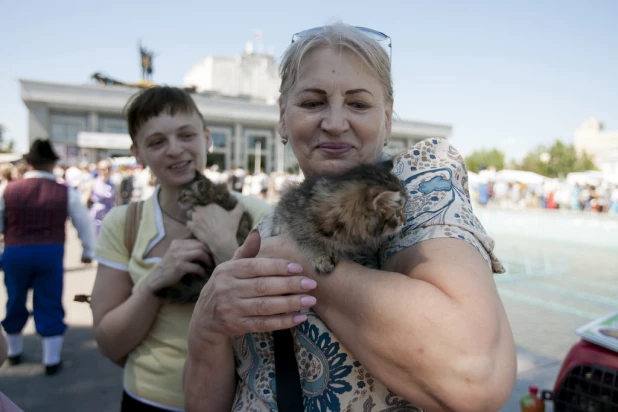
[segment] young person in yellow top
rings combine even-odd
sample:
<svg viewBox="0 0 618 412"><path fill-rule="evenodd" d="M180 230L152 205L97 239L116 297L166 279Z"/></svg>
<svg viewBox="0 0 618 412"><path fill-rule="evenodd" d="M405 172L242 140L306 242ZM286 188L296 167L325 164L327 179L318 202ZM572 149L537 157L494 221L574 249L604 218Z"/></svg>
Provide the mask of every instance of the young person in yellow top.
<svg viewBox="0 0 618 412"><path fill-rule="evenodd" d="M153 87L137 94L127 105L126 114L132 142L131 150L140 163L150 168L158 183L153 195L145 201L132 252L130 256L124 238L127 205L112 208L103 221L96 249L96 256L99 263L92 299L95 338L102 353L116 363L124 362L124 389L121 411L183 411L182 371L187 350L187 330L194 305L167 304L153 294L155 290L177 283L185 273L205 274L197 260L211 266L229 260L238 247L235 235L243 210L249 211L256 223L271 209L264 201L240 196L239 206L229 213L217 205L193 211L193 222L208 221L210 225L190 225L197 238L205 237L200 231L216 230L218 242L208 247L196 239L187 239L190 232L186 224L187 216L177 202L180 188L194 178L195 170L204 171L206 155L211 139L203 118L191 97L181 89L168 87Z"/></svg>

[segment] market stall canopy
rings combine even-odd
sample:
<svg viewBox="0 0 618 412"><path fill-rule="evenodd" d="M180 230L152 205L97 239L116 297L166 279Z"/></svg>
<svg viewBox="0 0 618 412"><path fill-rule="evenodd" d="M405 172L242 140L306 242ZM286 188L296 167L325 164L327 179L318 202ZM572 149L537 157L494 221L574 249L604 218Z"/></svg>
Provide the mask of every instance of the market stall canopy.
<svg viewBox="0 0 618 412"><path fill-rule="evenodd" d="M504 169L497 172L494 177L494 181L500 181L509 183L513 183L517 182L522 183L526 185L537 185L542 184L547 181L552 181L549 178L533 172L517 170Z"/></svg>

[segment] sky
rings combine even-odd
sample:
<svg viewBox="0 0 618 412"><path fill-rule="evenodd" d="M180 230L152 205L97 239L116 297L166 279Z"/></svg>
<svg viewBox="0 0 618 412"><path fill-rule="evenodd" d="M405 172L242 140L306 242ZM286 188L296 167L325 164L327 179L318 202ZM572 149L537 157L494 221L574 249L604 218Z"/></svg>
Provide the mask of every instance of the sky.
<svg viewBox="0 0 618 412"><path fill-rule="evenodd" d="M22 0L14 2L0 0L0 123L7 129L6 138L15 140L19 151L27 151L27 110L21 99L18 78L78 84L92 83L91 75L97 71L127 82L138 81L141 75L138 48L140 38L146 47L155 51L154 82L182 86L185 73L205 55L239 56L256 30L261 30L264 50L273 49L278 60L295 32L336 21L373 28L392 37L395 110L401 119L445 123L453 126L452 143L465 156L476 150L497 148L505 153L508 159L517 159L540 144L549 145L558 139L572 144L575 129L587 118L593 116L603 121L608 130L618 130L618 0L603 0L417 1L313 0L309 2L289 1L154 1Z"/></svg>

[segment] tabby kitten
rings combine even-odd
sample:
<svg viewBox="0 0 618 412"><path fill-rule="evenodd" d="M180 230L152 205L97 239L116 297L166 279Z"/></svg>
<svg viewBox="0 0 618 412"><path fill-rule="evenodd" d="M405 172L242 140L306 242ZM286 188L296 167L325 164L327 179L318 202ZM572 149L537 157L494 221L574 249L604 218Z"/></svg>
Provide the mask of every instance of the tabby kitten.
<svg viewBox="0 0 618 412"><path fill-rule="evenodd" d="M322 274L329 274L338 263L340 253L361 255L375 254L378 248L388 235L396 233L406 221L404 210L407 198L404 185L391 171L393 167L392 159L374 164L362 164L347 171L342 174L321 176L307 179L283 194L274 212L271 235L286 233L293 237L317 273Z"/></svg>
<svg viewBox="0 0 618 412"><path fill-rule="evenodd" d="M201 173L197 171L194 180L185 185L182 189L178 201L181 207L186 210L189 210L195 206L204 206L211 203L215 203L229 211L236 207L238 200L231 195L225 183L219 184L214 183ZM206 272L206 276L203 277L195 274L185 274L179 282L175 285L158 290L155 295L164 298L173 303L192 303L197 301L203 287L209 279L215 267L206 267L200 260L199 263ZM242 245L252 229L253 222L250 214L244 211L240 221L236 236L239 245ZM195 239L194 235L190 235L188 239Z"/></svg>

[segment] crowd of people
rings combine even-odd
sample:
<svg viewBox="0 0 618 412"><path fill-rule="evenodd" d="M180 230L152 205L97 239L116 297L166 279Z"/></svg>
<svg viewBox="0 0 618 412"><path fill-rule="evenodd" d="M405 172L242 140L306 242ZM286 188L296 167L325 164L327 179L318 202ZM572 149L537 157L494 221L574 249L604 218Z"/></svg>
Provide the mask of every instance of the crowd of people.
<svg viewBox="0 0 618 412"><path fill-rule="evenodd" d="M618 217L618 184L613 176L607 177L603 174L597 172L568 174L564 179L551 179L528 172L504 170L499 172L489 169L476 174L470 173L470 188L474 201L479 205L508 209L543 209L594 212Z"/></svg>

